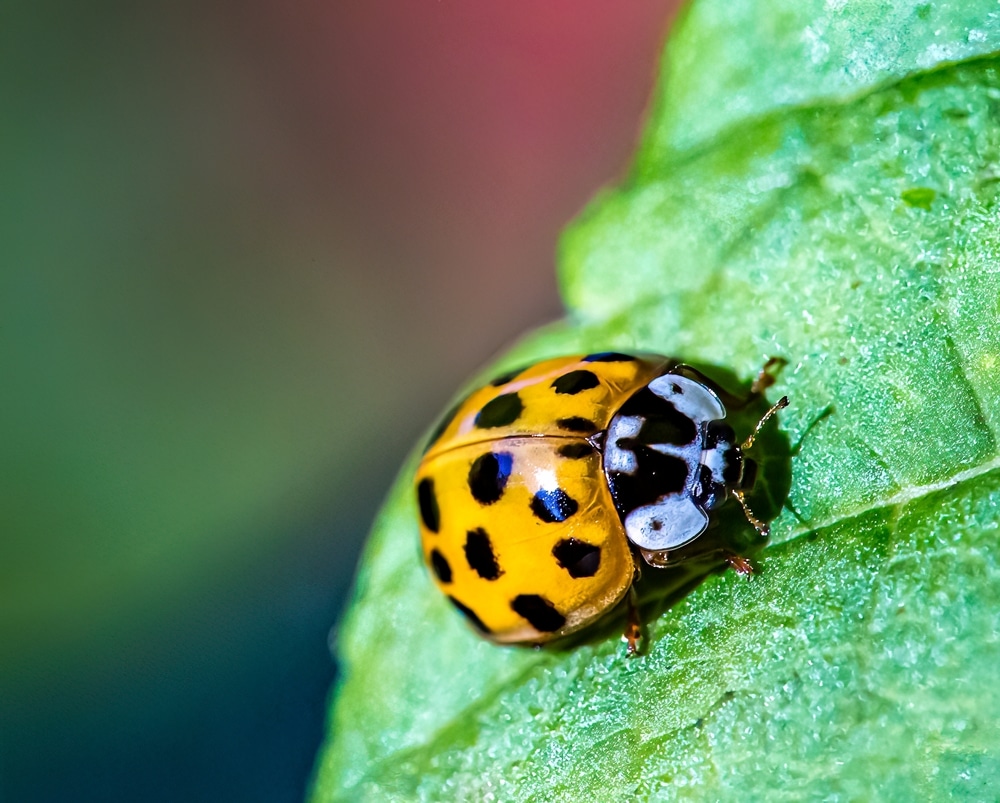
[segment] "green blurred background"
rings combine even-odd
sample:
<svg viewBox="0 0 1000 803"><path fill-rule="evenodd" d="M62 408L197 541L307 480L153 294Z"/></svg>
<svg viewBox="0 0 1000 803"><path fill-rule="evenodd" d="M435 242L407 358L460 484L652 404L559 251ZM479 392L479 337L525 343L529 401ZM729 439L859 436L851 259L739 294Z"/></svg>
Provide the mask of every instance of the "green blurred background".
<svg viewBox="0 0 1000 803"><path fill-rule="evenodd" d="M365 530L403 457L461 381L520 331L560 315L552 264L557 232L593 191L624 168L638 128L672 1L514 0L489 4L453 0L133 4L3 1L0 13L0 800L300 800L322 735L326 696L336 671L326 641L345 599Z"/></svg>

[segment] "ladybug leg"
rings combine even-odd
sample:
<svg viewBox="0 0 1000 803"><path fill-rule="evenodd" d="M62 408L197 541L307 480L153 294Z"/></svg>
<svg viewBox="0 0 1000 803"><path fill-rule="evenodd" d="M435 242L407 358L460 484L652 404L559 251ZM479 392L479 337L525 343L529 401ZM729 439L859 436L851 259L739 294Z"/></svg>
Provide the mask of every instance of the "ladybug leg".
<svg viewBox="0 0 1000 803"><path fill-rule="evenodd" d="M629 588L627 599L627 623L622 638L627 644L627 654L628 658L636 657L639 653L639 644L642 638L641 623L639 615L637 594L634 585Z"/></svg>
<svg viewBox="0 0 1000 803"><path fill-rule="evenodd" d="M736 405L733 409L741 409L749 405L762 396L765 390L774 385L777 380L777 374L788 362L782 357L770 357L761 368L751 385L749 394ZM771 409L760 421L754 435L767 418L775 411ZM778 410L784 405L779 402Z"/></svg>
<svg viewBox="0 0 1000 803"><path fill-rule="evenodd" d="M779 357L771 357L765 363L752 383L750 393L751 397L759 396L776 382L776 375L787 363L786 359Z"/></svg>
<svg viewBox="0 0 1000 803"><path fill-rule="evenodd" d="M724 555L726 561L732 569L742 576L747 577L755 573L755 569L748 559L742 556L732 553L726 552Z"/></svg>

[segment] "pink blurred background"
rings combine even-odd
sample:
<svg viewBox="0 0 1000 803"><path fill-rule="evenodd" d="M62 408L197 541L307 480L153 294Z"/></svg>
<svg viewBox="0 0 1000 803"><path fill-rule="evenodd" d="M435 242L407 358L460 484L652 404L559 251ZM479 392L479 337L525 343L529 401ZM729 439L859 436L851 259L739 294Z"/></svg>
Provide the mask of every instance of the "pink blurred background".
<svg viewBox="0 0 1000 803"><path fill-rule="evenodd" d="M0 800L300 800L322 735L326 694L336 671L325 640L342 607L365 531L403 458L462 380L523 331L561 315L552 262L558 232L596 190L624 170L640 125L673 0L503 2L189 3L161 7L113 2L77 4L13 2L0 29L0 72L13 89L0 133L0 231L3 388L0 529Z"/></svg>

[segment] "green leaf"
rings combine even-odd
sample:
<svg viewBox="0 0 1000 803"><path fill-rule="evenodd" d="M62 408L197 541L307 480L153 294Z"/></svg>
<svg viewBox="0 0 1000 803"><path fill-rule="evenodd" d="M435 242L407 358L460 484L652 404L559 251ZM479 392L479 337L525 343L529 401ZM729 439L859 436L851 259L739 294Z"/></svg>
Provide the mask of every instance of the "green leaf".
<svg viewBox="0 0 1000 803"><path fill-rule="evenodd" d="M344 673L333 707L330 741L319 760L312 800L523 800L986 799L1000 787L1000 457L1000 206L1000 17L993 2L896 3L702 0L691 7L672 36L644 143L626 183L600 196L566 234L561 245L561 279L573 321L538 332L504 359L505 365L576 350L641 348L727 368L748 380L769 355L790 360L775 390L793 400L780 425L797 447L788 499L753 579L716 573L649 623L649 654L627 661L613 631L572 649L538 651L495 648L473 635L432 587L421 564L408 465L373 533L338 644Z"/></svg>

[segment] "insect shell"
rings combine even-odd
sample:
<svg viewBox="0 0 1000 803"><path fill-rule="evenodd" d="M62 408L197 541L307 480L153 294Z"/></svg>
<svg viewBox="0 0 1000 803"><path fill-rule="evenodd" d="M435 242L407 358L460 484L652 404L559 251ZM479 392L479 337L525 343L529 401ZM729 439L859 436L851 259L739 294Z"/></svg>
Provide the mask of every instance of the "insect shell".
<svg viewBox="0 0 1000 803"><path fill-rule="evenodd" d="M706 378L675 360L655 355L604 353L545 360L519 372L502 376L468 396L441 422L416 472L423 555L439 589L482 635L497 643L540 643L571 633L595 621L625 597L637 573L633 549L652 565L664 565L666 554L695 540L709 525L709 513L733 494L742 505L746 460L730 426L723 422L727 411ZM763 526L743 506L749 520L763 532Z"/></svg>

